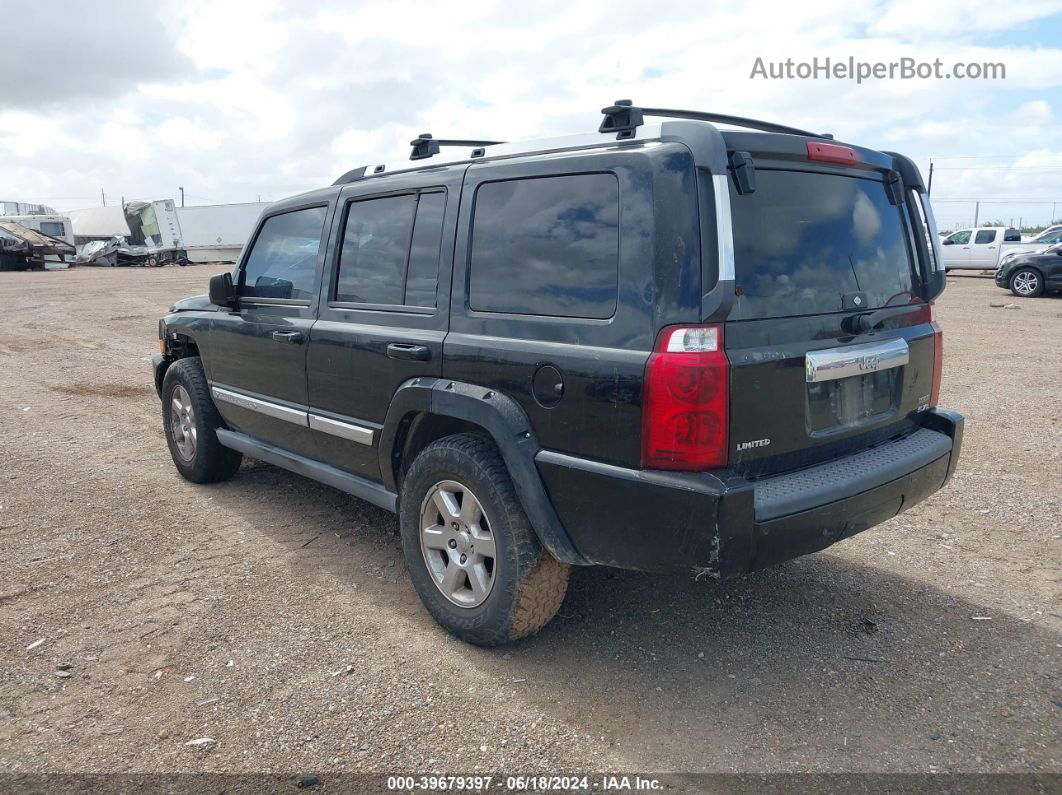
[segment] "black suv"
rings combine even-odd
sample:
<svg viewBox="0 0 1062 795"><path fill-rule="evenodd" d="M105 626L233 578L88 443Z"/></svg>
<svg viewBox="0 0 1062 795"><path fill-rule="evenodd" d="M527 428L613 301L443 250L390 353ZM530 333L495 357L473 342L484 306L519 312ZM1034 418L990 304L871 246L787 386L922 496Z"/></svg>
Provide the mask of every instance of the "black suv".
<svg viewBox="0 0 1062 795"><path fill-rule="evenodd" d="M234 272L212 278L209 295L180 301L160 323L155 373L169 446L179 472L196 483L232 477L244 454L292 470L397 512L409 575L426 608L447 630L472 643L493 645L531 634L550 620L563 601L571 565L598 565L726 578L813 552L891 518L944 486L958 463L962 416L937 408L943 347L930 305L945 286L937 233L919 172L906 156L835 143L831 137L758 121L692 111L641 108L622 101L606 109L598 133L520 144L417 138L410 161L358 168L325 188L276 203L263 215Z"/></svg>

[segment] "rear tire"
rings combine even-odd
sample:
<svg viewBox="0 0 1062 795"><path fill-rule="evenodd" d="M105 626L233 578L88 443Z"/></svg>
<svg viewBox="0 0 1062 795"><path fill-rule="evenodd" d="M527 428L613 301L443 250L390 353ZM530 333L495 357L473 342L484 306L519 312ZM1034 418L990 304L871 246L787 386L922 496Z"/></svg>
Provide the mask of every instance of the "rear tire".
<svg viewBox="0 0 1062 795"><path fill-rule="evenodd" d="M461 639L482 647L503 644L535 633L552 619L565 599L570 567L554 559L541 545L522 508L505 465L494 444L484 436L468 433L447 437L431 444L417 456L402 483L399 519L404 554L413 584L426 609L444 628Z"/></svg>
<svg viewBox="0 0 1062 795"><path fill-rule="evenodd" d="M162 408L164 427L168 446L175 465L182 476L195 483L206 483L227 480L239 469L243 454L223 446L217 439L216 430L225 425L213 402L199 357L188 357L174 362L167 370L163 380L162 395Z"/></svg>
<svg viewBox="0 0 1062 795"><path fill-rule="evenodd" d="M1019 297L1036 297L1042 294L1044 290L1044 282L1043 278L1039 272L1031 268L1021 268L1012 274L1010 280L1010 288L1013 294Z"/></svg>

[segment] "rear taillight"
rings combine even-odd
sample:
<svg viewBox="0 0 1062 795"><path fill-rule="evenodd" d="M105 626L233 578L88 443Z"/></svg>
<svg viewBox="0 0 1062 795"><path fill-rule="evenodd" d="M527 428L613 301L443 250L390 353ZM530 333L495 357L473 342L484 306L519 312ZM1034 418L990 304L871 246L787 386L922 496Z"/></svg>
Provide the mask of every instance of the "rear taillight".
<svg viewBox="0 0 1062 795"><path fill-rule="evenodd" d="M693 471L724 467L728 459L729 389L729 364L723 349L723 325L718 325L668 327L659 334L655 348L646 365L643 391L642 466L646 468Z"/></svg>
<svg viewBox="0 0 1062 795"><path fill-rule="evenodd" d="M943 353L943 332L941 326L936 322L932 320L931 325L933 329L933 354L934 358L932 382L929 405L934 407L938 405L942 375ZM932 314L930 309L930 319Z"/></svg>

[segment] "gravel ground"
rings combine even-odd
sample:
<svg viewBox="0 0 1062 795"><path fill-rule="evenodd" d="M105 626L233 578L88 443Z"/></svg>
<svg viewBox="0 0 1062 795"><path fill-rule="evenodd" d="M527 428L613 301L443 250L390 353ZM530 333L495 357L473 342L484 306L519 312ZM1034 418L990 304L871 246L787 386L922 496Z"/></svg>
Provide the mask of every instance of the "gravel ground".
<svg viewBox="0 0 1062 795"><path fill-rule="evenodd" d="M1062 490L1062 299L1013 300L984 278L954 278L939 304L947 355L941 401L968 416L963 462L950 487L900 517L829 550L743 579L722 584L598 569L576 570L560 616L538 636L505 649L481 650L455 641L428 619L406 577L392 516L354 498L258 462L247 462L234 480L212 487L182 482L169 460L149 371L157 320L173 299L202 291L219 266L179 269L100 269L0 274L0 695L0 766L17 771L567 771L576 770L741 771L1060 771ZM185 743L212 737L203 749Z"/></svg>

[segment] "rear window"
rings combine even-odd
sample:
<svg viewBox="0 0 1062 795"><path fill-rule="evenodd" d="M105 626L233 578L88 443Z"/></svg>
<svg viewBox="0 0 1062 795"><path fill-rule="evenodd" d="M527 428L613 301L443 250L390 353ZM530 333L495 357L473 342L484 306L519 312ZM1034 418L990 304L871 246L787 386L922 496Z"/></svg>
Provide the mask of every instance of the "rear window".
<svg viewBox="0 0 1062 795"><path fill-rule="evenodd" d="M607 318L616 313L618 273L618 180L612 173L593 173L484 183L477 190L474 210L468 303L473 310L564 317Z"/></svg>
<svg viewBox="0 0 1062 795"><path fill-rule="evenodd" d="M810 172L760 170L756 173L757 191L742 196L731 186L736 279L736 295L731 319L749 319L835 312L845 308L844 296L862 293L867 308L906 303L913 297L914 274L907 234L900 208L890 204L882 181Z"/></svg>

